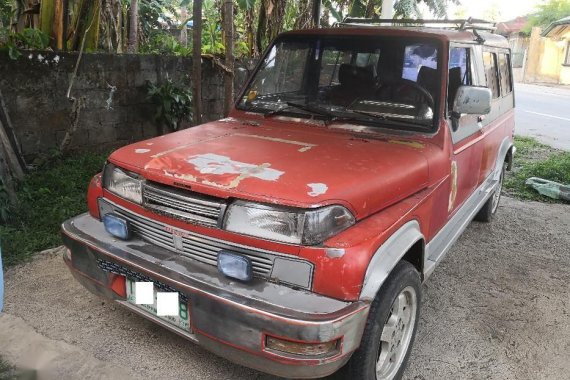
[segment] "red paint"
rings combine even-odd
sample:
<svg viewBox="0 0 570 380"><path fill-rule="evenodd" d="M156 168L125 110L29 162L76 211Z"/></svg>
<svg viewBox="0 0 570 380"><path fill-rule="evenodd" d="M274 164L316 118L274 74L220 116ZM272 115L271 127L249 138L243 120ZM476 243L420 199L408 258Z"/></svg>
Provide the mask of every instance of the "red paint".
<svg viewBox="0 0 570 380"><path fill-rule="evenodd" d="M111 276L110 274L110 288L118 295L123 298L126 298L126 277L121 275L112 274Z"/></svg>
<svg viewBox="0 0 570 380"><path fill-rule="evenodd" d="M103 196L103 192L101 180L101 172L93 177L89 184L87 196L88 208L90 215L96 219L100 220L99 207L98 209L97 199Z"/></svg>

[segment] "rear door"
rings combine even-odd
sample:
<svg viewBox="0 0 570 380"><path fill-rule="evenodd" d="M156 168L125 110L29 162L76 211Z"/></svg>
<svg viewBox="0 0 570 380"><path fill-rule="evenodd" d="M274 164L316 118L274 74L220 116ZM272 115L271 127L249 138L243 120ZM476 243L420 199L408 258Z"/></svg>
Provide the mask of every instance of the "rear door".
<svg viewBox="0 0 570 380"><path fill-rule="evenodd" d="M512 134L514 127L514 98L512 77L510 59L510 53L509 49L484 48L483 55L484 69L487 86L492 90L493 96L491 112L485 116L482 123L483 145L482 158L478 182L481 183L490 175L495 167L500 146L503 140L507 135Z"/></svg>

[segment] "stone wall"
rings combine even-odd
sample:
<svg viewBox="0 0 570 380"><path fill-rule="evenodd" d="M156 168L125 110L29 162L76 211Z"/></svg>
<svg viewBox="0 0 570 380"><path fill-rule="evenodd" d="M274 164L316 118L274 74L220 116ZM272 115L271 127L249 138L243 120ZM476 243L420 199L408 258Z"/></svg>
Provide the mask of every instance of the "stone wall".
<svg viewBox="0 0 570 380"><path fill-rule="evenodd" d="M84 97L86 107L81 110L77 131L74 135L71 144L71 149L98 149L118 146L157 135L157 126L153 120L154 106L146 97L146 81L161 83L168 76L176 82L191 87L192 58L154 55L104 54L83 54L71 95L73 97ZM26 158L55 149L59 146L71 121L72 102L66 98L66 94L77 57L77 53L46 52L26 52L17 61L12 60L4 53L0 53L0 87L21 148ZM203 120L214 120L223 116L223 72L208 61L204 60L202 77L203 107ZM238 69L236 75L236 93L247 75L246 69Z"/></svg>

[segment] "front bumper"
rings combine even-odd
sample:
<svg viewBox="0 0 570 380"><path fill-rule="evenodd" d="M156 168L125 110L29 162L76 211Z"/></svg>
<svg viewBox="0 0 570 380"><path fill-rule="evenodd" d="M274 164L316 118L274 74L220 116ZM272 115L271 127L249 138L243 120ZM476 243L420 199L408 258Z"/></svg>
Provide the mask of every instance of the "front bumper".
<svg viewBox="0 0 570 380"><path fill-rule="evenodd" d="M345 302L258 279L246 284L229 279L220 274L215 266L199 263L166 249L135 239L121 241L110 236L105 230L102 223L86 213L63 223L62 229L63 241L69 252L64 255L64 260L77 280L89 290L97 295L116 300L124 306L204 347L218 355L242 365L279 376L298 378L316 378L332 374L346 363L355 349L359 346L369 309L369 304L361 302ZM191 332L184 331L127 302L114 288L117 275L101 269L100 262L110 263L176 290L187 298L190 317ZM301 356L267 349L264 344L267 335L295 342L328 342L339 339L337 350L327 355L316 357Z"/></svg>

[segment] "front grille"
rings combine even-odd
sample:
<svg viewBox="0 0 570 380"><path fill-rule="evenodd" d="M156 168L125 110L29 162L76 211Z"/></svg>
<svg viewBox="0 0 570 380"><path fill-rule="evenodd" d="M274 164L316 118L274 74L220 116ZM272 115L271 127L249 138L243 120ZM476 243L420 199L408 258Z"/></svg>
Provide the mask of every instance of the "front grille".
<svg viewBox="0 0 570 380"><path fill-rule="evenodd" d="M99 268L107 272L108 272L124 276L128 278L137 282L153 282L154 286L158 289L165 292L175 292L179 293L180 300L185 303L189 302L188 301L188 297L183 293L168 285L156 280L152 279L147 276L134 271L118 264L102 259L97 260Z"/></svg>
<svg viewBox="0 0 570 380"><path fill-rule="evenodd" d="M251 247L246 247L201 235L189 231L175 230L171 227L161 223L131 212L125 209L101 200L100 204L105 203L104 207L109 211L121 216L127 219L134 234L151 243L166 249L177 252L184 256L200 262L216 266L218 253L222 250L228 250L239 253L247 257L251 260L254 275L261 277L269 277L273 266L275 255L270 252Z"/></svg>
<svg viewBox="0 0 570 380"><path fill-rule="evenodd" d="M188 222L209 226L218 226L225 208L225 203L220 199L199 194L172 187L157 184L150 182L146 182L143 187L143 193L144 205L153 211L170 217Z"/></svg>

